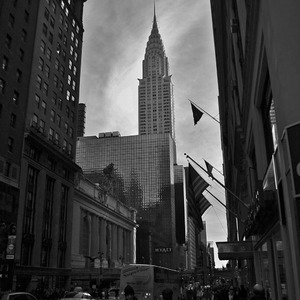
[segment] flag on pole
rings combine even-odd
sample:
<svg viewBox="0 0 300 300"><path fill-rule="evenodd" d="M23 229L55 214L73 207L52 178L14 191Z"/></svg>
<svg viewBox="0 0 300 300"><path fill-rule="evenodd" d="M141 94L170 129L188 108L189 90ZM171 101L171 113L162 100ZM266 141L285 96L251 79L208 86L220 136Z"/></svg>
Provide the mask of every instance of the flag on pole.
<svg viewBox="0 0 300 300"><path fill-rule="evenodd" d="M202 195L202 197L200 201L199 206L201 217L207 209L211 206L211 203L207 200L205 196Z"/></svg>
<svg viewBox="0 0 300 300"><path fill-rule="evenodd" d="M203 196L202 194L204 191L209 185L197 172L189 163L188 172L188 210L189 214L195 221L199 229L203 229L202 215L209 206L210 204ZM207 201L208 203L205 202Z"/></svg>
<svg viewBox="0 0 300 300"><path fill-rule="evenodd" d="M192 113L193 113L194 125L198 124L197 123L201 118L203 114L191 101Z"/></svg>
<svg viewBox="0 0 300 300"><path fill-rule="evenodd" d="M213 177L212 170L213 170L213 166L210 164L205 160L204 159L206 166L208 175L211 177Z"/></svg>
<svg viewBox="0 0 300 300"><path fill-rule="evenodd" d="M203 196L202 197L202 193L209 185L197 172L189 163L189 176L188 180L189 184L189 192L192 197L191 198L196 202L200 201Z"/></svg>

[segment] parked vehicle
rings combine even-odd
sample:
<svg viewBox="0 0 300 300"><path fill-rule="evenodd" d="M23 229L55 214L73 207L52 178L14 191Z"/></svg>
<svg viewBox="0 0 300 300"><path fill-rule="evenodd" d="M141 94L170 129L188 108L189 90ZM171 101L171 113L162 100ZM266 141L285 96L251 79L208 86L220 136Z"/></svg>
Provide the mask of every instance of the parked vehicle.
<svg viewBox="0 0 300 300"><path fill-rule="evenodd" d="M1 296L1 300L37 300L37 299L33 294L26 292L12 292L8 293L5 293Z"/></svg>

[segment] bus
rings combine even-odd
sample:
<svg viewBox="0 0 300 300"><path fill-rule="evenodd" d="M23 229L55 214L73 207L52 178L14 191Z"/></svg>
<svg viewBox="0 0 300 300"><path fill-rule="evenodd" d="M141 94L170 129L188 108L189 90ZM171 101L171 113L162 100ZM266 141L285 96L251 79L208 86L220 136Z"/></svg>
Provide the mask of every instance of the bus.
<svg viewBox="0 0 300 300"><path fill-rule="evenodd" d="M173 292L173 299L177 300L180 292L180 280L179 271L159 266L154 265L142 264L130 264L124 266L121 271L120 278L120 300L125 300L124 290L127 285L130 285L134 289L136 298L139 300L162 300L162 291L167 288L170 288Z"/></svg>

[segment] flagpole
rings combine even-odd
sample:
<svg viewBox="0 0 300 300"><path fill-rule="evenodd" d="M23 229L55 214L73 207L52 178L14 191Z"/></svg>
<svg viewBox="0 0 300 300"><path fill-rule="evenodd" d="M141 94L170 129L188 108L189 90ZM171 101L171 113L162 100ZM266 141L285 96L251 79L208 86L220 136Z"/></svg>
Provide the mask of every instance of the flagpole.
<svg viewBox="0 0 300 300"><path fill-rule="evenodd" d="M214 169L221 175L224 177L223 173L216 168L212 165L209 163L212 167ZM204 158L203 160L208 163Z"/></svg>
<svg viewBox="0 0 300 300"><path fill-rule="evenodd" d="M249 207L236 195L223 184L217 179L213 176L210 176L208 172L192 158L188 155L185 152L185 154L188 160L189 159L190 159L199 167L206 173L208 174L208 176L212 177L212 180L214 180L220 185L228 192L238 200L245 208L249 209Z"/></svg>
<svg viewBox="0 0 300 300"><path fill-rule="evenodd" d="M220 204L224 206L226 210L227 210L231 213L245 225L245 221L239 218L237 214L235 213L230 209L222 202L214 195L213 195L210 191L206 190L209 194L215 198Z"/></svg>
<svg viewBox="0 0 300 300"><path fill-rule="evenodd" d="M195 103L189 99L188 100L192 103L199 109L201 110L199 111L203 111L205 113L218 123L220 124L220 122L215 118L203 109L201 108Z"/></svg>

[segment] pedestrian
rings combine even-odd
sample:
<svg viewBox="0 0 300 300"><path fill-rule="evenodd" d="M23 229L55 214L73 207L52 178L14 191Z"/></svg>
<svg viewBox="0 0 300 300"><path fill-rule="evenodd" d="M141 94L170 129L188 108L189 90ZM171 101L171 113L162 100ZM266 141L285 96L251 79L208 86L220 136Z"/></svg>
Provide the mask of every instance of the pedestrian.
<svg viewBox="0 0 300 300"><path fill-rule="evenodd" d="M168 288L164 289L162 292L163 300L172 300L173 293L172 289Z"/></svg>
<svg viewBox="0 0 300 300"><path fill-rule="evenodd" d="M124 290L125 299L128 300L137 300L137 299L134 294L135 294L134 291L133 287L129 285L127 285Z"/></svg>
<svg viewBox="0 0 300 300"><path fill-rule="evenodd" d="M252 295L251 300L266 300L265 293L265 291L262 285L258 284L255 284L253 287L252 291L253 293L253 297Z"/></svg>
<svg viewBox="0 0 300 300"><path fill-rule="evenodd" d="M241 285L239 290L238 292L238 296L239 300L246 300L247 298L247 291L244 286L245 285Z"/></svg>
<svg viewBox="0 0 300 300"><path fill-rule="evenodd" d="M231 300L238 300L238 297L235 290L233 286L230 286L229 290L228 291L228 299Z"/></svg>

